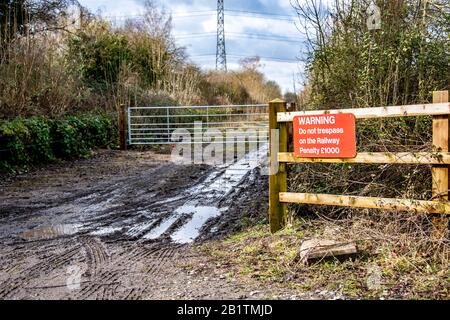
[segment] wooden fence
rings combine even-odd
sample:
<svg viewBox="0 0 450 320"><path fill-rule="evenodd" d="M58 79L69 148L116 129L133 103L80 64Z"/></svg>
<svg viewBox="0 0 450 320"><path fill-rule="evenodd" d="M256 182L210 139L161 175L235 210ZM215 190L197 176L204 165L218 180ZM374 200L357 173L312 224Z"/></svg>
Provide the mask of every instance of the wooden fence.
<svg viewBox="0 0 450 320"><path fill-rule="evenodd" d="M271 130L278 129L279 135L270 134L270 166L271 174L269 180L269 218L272 233L278 231L285 226L287 218L287 203L296 203L326 205L401 211L412 211L423 213L437 214L432 219L438 233L442 234L448 227L448 219L445 215L450 214L449 190L449 167L450 163L449 142L449 121L450 107L448 91L433 92L433 104L371 108L297 112L287 112L285 102L281 100L275 100L270 103L269 109L269 125ZM339 114L340 113L353 113L357 119L380 118L415 116L433 116L433 152L409 153L359 153L356 158L345 159L302 158L289 151L289 123L293 121L295 116L306 115ZM288 193L287 176L287 163L348 163L371 164L413 164L432 165L432 201L428 201L335 195L300 193ZM272 139L279 139L279 150L275 150L276 143Z"/></svg>

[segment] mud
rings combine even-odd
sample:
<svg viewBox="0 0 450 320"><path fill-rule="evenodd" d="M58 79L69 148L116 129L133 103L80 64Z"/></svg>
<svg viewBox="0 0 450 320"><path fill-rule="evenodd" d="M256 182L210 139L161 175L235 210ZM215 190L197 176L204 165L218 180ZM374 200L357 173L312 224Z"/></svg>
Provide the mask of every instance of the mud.
<svg viewBox="0 0 450 320"><path fill-rule="evenodd" d="M278 291L269 287L263 290L241 283L218 274L202 274L200 266L207 261L192 250L192 245L201 241L221 238L240 229L244 220L263 217L267 210L267 177L261 175L251 158L241 159L231 165L213 168L205 165L177 165L170 161L169 156L146 152L129 152L101 151L92 159L52 165L20 176L0 176L0 299L184 299L213 298L217 299L256 298L248 293L257 290L261 296L270 297Z"/></svg>

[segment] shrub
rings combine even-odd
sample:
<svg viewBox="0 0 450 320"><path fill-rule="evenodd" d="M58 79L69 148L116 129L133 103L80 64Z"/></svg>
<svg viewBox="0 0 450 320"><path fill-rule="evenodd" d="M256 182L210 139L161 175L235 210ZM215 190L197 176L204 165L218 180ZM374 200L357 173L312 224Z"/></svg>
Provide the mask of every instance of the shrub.
<svg viewBox="0 0 450 320"><path fill-rule="evenodd" d="M11 169L11 165L15 163L19 163L26 164L28 161L25 145L29 135L29 131L24 122L20 120L16 120L9 122L3 122L0 126L0 148L1 152L0 169L2 171Z"/></svg>
<svg viewBox="0 0 450 320"><path fill-rule="evenodd" d="M74 158L77 156L82 156L82 157L87 155L88 147L84 139L87 137L84 137L85 127L84 123L80 119L73 117L64 120L56 121L53 124L54 150L55 155L59 158L67 158L69 159Z"/></svg>
<svg viewBox="0 0 450 320"><path fill-rule="evenodd" d="M21 169L27 169L30 165L45 163L59 159L70 159L88 156L91 149L96 148L108 148L116 146L116 123L110 116L102 115L90 115L78 117L73 116L63 119L52 119L36 118L24 119L20 118L9 121L4 121L0 122L0 171L15 171Z"/></svg>
<svg viewBox="0 0 450 320"><path fill-rule="evenodd" d="M34 118L30 119L23 120L24 125L28 130L29 134L28 138L26 142L25 150L30 158L30 162L33 163L45 162L54 160L54 156L52 151L51 140L51 127L49 123L38 118Z"/></svg>
<svg viewBox="0 0 450 320"><path fill-rule="evenodd" d="M109 25L105 22L93 23L90 29L78 32L77 36L70 39L69 44L69 48L70 56L77 59L78 71L84 83L93 88L98 89L107 89L108 85L113 85L117 83L119 76L120 69L122 64L130 61L130 51L128 47L128 39L123 35L111 31Z"/></svg>

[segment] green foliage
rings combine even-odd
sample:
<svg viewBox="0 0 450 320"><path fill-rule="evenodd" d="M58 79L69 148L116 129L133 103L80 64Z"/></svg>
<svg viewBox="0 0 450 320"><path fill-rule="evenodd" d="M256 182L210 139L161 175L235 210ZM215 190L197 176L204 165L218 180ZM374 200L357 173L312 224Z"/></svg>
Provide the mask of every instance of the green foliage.
<svg viewBox="0 0 450 320"><path fill-rule="evenodd" d="M42 119L34 118L36 119L17 119L10 122L5 122L0 125L0 148L2 151L2 161L0 161L0 169L10 169L15 164L22 164L27 165L33 163L45 162L54 160L54 156L52 151L50 138L51 134L51 129L49 123Z"/></svg>
<svg viewBox="0 0 450 320"><path fill-rule="evenodd" d="M92 22L69 38L69 58L76 67L76 71L80 76L82 81L91 88L103 90L113 88L117 85L134 86L143 89L153 88L164 89L171 74L178 66L178 49L173 47L167 34L153 34L143 25L134 23L129 26L119 29L113 29L109 23L100 20Z"/></svg>
<svg viewBox="0 0 450 320"><path fill-rule="evenodd" d="M100 147L107 148L112 147L116 145L116 123L108 116L90 116L70 117L63 119L58 119L52 120L41 118L22 119L20 118L10 121L4 121L0 122L0 171L14 171L20 169L25 169L32 165L53 161L56 159L70 159L87 156L91 149Z"/></svg>
<svg viewBox="0 0 450 320"><path fill-rule="evenodd" d="M24 126L28 129L29 135L26 141L26 151L30 159L31 163L45 162L54 160L54 156L52 151L51 142L51 127L47 121L43 121L37 118L30 119L23 120Z"/></svg>
<svg viewBox="0 0 450 320"><path fill-rule="evenodd" d="M74 158L78 155L84 157L82 156L86 156L89 149L84 140L83 135L85 131L85 124L79 119L75 117L70 117L64 120L54 122L53 127L54 136L55 140L54 142L55 146L55 155L60 158Z"/></svg>
<svg viewBox="0 0 450 320"><path fill-rule="evenodd" d="M69 42L69 48L70 56L74 58L81 78L88 85L95 88L99 87L105 89L109 83L112 85L118 82L121 65L129 62L131 58L131 53L128 46L129 42L125 35L115 32L111 32L108 25L104 22L99 22L90 29L80 31L76 36L71 38Z"/></svg>
<svg viewBox="0 0 450 320"><path fill-rule="evenodd" d="M149 87L155 87L158 81L168 76L167 71L160 67L164 66L173 65L174 60L170 51L167 45L167 39L154 37L141 33L128 31L128 35L134 40L130 43L131 61L132 70L137 70L142 80L144 86Z"/></svg>
<svg viewBox="0 0 450 320"><path fill-rule="evenodd" d="M26 150L26 142L29 137L29 131L23 121L19 120L15 120L10 122L3 122L0 126L0 148L2 155L0 163L0 170L9 169L11 164L18 163L29 163Z"/></svg>
<svg viewBox="0 0 450 320"><path fill-rule="evenodd" d="M117 129L115 123L111 117L95 117L91 116L89 117L84 117L83 120L85 124L85 140L89 147L92 148L100 146L103 147L112 146L112 140L114 140L117 133Z"/></svg>
<svg viewBox="0 0 450 320"><path fill-rule="evenodd" d="M430 102L431 91L448 89L450 76L449 59L450 45L448 23L450 8L447 1L405 1L395 2L388 0L375 1L381 11L381 30L369 30L367 26L367 2L356 0L337 0L329 9L329 15L324 13L320 18L314 16L315 8L310 4L297 2L301 17L306 21L313 21L317 28L318 38L311 41L308 63L308 73L310 93L309 104L311 108L325 108L371 107Z"/></svg>

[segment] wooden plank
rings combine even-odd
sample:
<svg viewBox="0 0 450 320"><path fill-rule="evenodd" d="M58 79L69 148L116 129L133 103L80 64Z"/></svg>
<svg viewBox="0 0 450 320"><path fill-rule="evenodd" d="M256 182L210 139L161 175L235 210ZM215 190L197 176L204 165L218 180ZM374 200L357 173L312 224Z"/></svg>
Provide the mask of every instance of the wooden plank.
<svg viewBox="0 0 450 320"><path fill-rule="evenodd" d="M293 153L278 153L278 161L288 163L348 163L371 164L450 164L450 152L431 152L409 153L387 153L359 153L356 158L346 159L307 158L303 158L298 156Z"/></svg>
<svg viewBox="0 0 450 320"><path fill-rule="evenodd" d="M280 193L280 201L287 203L297 203L338 206L362 208L391 210L398 211L414 211L419 213L450 214L450 202L426 201L417 200L395 199L385 198L365 197L318 194L296 193Z"/></svg>
<svg viewBox="0 0 450 320"><path fill-rule="evenodd" d="M433 199L443 201L448 201L449 197L449 165L435 165L432 169L432 191ZM433 148L438 151L449 152L449 119L448 115L433 116ZM433 218L432 222L435 227L433 234L434 237L438 238L446 236L446 232L448 228L448 219L440 217L441 218ZM437 104L449 101L448 91L438 91L433 93L433 103Z"/></svg>
<svg viewBox="0 0 450 320"><path fill-rule="evenodd" d="M357 119L385 118L396 117L415 116L438 115L446 115L450 114L450 103L438 103L436 104L424 104L418 105L396 106L387 107L369 108L340 109L338 110L321 110L278 113L277 118L277 122L292 122L295 116L310 115L336 114L345 113L353 113Z"/></svg>
<svg viewBox="0 0 450 320"><path fill-rule="evenodd" d="M282 229L286 225L287 211L287 204L279 202L279 193L287 191L287 179L286 164L279 164L277 158L278 151L287 152L288 136L287 127L286 123L282 124L278 123L276 118L277 112L286 112L286 102L278 99L269 103L269 119L270 141L270 163L269 186L269 219L271 232L274 233ZM276 141L273 139L279 139Z"/></svg>
<svg viewBox="0 0 450 320"><path fill-rule="evenodd" d="M341 243L334 240L320 239L312 238L314 239L307 240L303 242L300 248L300 261L305 264L312 261L319 259L324 259L329 257L333 257L350 256L358 253L357 245L353 242L347 243Z"/></svg>

